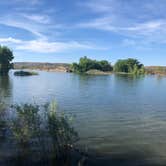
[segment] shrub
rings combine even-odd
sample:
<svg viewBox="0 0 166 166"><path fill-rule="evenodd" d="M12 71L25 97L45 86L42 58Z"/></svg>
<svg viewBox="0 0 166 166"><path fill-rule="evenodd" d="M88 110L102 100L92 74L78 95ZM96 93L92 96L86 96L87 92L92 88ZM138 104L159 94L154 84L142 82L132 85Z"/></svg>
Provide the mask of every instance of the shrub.
<svg viewBox="0 0 166 166"><path fill-rule="evenodd" d="M136 74L144 74L145 70L144 69L143 63L142 65L137 59L128 58L130 59L118 60L114 66L114 71L117 72L122 72Z"/></svg>
<svg viewBox="0 0 166 166"><path fill-rule="evenodd" d="M85 57L80 58L78 65L77 63L73 63L70 68L72 68L70 69L74 72L80 73L84 73L90 70L94 69L104 71L112 71L112 67L110 63L107 61L106 60L98 61L90 59L85 56Z"/></svg>
<svg viewBox="0 0 166 166"><path fill-rule="evenodd" d="M27 76L38 75L38 73L37 72L25 71L21 71L23 70L14 72L14 75L17 76Z"/></svg>
<svg viewBox="0 0 166 166"><path fill-rule="evenodd" d="M35 104L29 104L15 105L10 108L10 111L12 111L12 116L5 121L7 132L6 139L9 139L12 146L15 145L16 153L12 155L14 156L17 154L17 160L21 162L32 161L37 160L43 161L44 159L56 161L61 156L66 156L69 154L65 147L72 147L74 143L78 140L78 135L72 126L71 117L67 116L63 113L59 112L57 109L57 105L54 101L53 103L42 105L44 106L39 106ZM0 126L1 128L1 123L4 117L0 111Z"/></svg>

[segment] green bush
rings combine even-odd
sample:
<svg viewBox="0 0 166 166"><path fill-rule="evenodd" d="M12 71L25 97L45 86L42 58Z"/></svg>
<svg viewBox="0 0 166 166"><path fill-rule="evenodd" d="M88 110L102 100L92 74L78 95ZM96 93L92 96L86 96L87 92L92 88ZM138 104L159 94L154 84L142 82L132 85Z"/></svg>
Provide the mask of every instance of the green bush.
<svg viewBox="0 0 166 166"><path fill-rule="evenodd" d="M51 160L55 161L61 156L68 155L68 152L66 151L66 147L72 147L74 143L78 140L78 135L72 126L72 117L67 116L63 113L58 111L56 102L52 102L43 106L39 106L35 104L29 104L15 105L8 109L12 112L12 116L9 118L4 117L4 110L0 112L0 136L1 134L1 127L3 130L4 126L7 132L6 141L12 144L7 146L13 146L16 151L13 157L16 156L16 159L22 162L31 160L36 162L36 157L39 160L44 160L45 157L47 160ZM2 121L5 125L1 125ZM7 114L8 110L5 111Z"/></svg>
<svg viewBox="0 0 166 166"><path fill-rule="evenodd" d="M145 70L143 64L142 64L136 59L128 58L130 59L118 60L114 66L114 71L117 72L131 73L134 74L144 74L145 72Z"/></svg>
<svg viewBox="0 0 166 166"><path fill-rule="evenodd" d="M23 70L14 72L14 75L17 76L27 76L38 75L38 73L37 72L27 71L21 71Z"/></svg>
<svg viewBox="0 0 166 166"><path fill-rule="evenodd" d="M113 68L112 68L111 64L107 61L106 60L98 61L90 59L85 56L85 57L80 58L78 65L77 63L73 63L70 68L71 68L71 71L79 73L84 73L90 70L94 69L104 71L112 71Z"/></svg>

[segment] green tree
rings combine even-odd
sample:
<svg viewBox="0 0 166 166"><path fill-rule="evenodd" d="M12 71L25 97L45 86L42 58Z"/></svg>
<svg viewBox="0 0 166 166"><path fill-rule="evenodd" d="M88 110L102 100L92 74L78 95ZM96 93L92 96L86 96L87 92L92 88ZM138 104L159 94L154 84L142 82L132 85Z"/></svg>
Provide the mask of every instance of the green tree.
<svg viewBox="0 0 166 166"><path fill-rule="evenodd" d="M105 71L112 71L113 68L112 67L108 61L104 60L100 61L99 60L100 70Z"/></svg>
<svg viewBox="0 0 166 166"><path fill-rule="evenodd" d="M114 71L117 72L133 73L134 74L143 74L145 72L143 64L141 64L137 59L127 58L129 59L119 60L118 60L114 66Z"/></svg>
<svg viewBox="0 0 166 166"><path fill-rule="evenodd" d="M13 68L13 64L11 62L14 58L13 53L8 47L4 46L0 46L0 74L3 75L7 75L10 69Z"/></svg>
<svg viewBox="0 0 166 166"><path fill-rule="evenodd" d="M114 66L114 71L117 72L124 72L128 73L128 66L125 60L118 60Z"/></svg>
<svg viewBox="0 0 166 166"><path fill-rule="evenodd" d="M90 59L85 56L85 57L80 58L78 65L77 63L73 63L71 66L71 70L74 72L80 73L84 73L92 69L94 69L104 71L112 71L112 67L110 63L109 62L105 60L99 61L91 59Z"/></svg>

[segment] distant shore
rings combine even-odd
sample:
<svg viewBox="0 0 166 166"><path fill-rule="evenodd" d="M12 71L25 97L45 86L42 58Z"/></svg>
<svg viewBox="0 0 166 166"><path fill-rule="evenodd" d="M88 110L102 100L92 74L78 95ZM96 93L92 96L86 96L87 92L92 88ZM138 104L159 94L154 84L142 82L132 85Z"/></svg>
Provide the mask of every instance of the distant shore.
<svg viewBox="0 0 166 166"><path fill-rule="evenodd" d="M146 73L149 74L153 75L166 76L166 66L146 66L145 69Z"/></svg>
<svg viewBox="0 0 166 166"><path fill-rule="evenodd" d="M23 69L38 70L50 71L61 72L69 72L69 70L70 64L64 63L48 63L32 62L15 62L14 65L14 69L22 70Z"/></svg>
<svg viewBox="0 0 166 166"><path fill-rule="evenodd" d="M70 72L70 64L66 63L48 63L32 62L15 62L14 65L14 69L22 70L23 69L35 70L39 70L55 72ZM162 76L166 76L166 66L145 66L146 74L157 75ZM108 75L114 73L112 72L105 72L94 70L90 70L92 71L89 71L85 74L94 75Z"/></svg>

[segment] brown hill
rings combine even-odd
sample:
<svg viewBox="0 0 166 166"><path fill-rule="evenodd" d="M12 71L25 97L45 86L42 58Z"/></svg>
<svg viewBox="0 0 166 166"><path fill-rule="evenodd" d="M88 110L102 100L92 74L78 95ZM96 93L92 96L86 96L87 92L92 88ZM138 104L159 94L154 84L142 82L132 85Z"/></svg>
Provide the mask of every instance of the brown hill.
<svg viewBox="0 0 166 166"><path fill-rule="evenodd" d="M47 63L31 62L15 62L14 65L14 69L24 69L39 70L53 71L64 72L69 72L69 64L63 63Z"/></svg>

